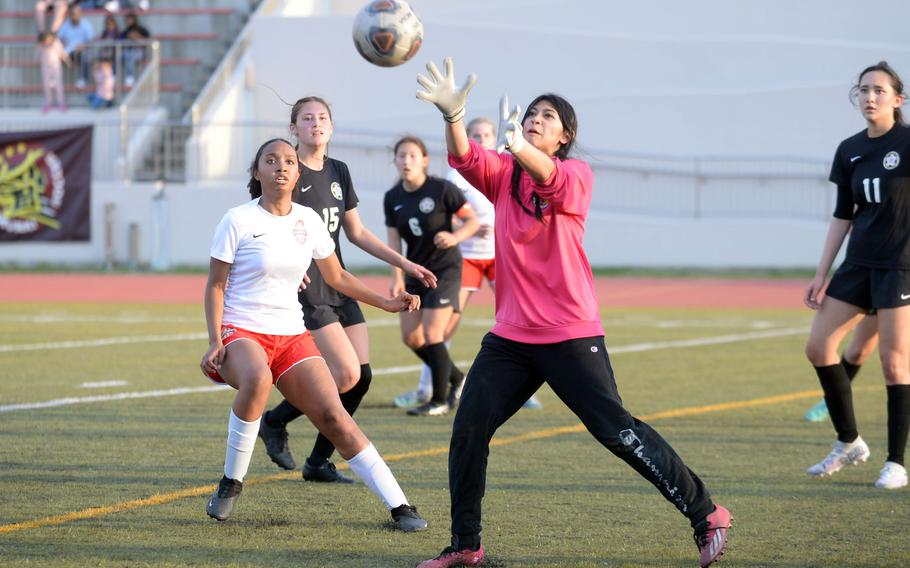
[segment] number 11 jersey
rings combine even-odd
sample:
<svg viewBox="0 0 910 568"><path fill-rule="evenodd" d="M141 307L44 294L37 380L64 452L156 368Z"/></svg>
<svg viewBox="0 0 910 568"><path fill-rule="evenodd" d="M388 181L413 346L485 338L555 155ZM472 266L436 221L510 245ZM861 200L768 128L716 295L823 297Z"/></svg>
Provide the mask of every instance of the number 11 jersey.
<svg viewBox="0 0 910 568"><path fill-rule="evenodd" d="M877 138L870 138L864 130L842 141L836 152L829 180L837 185L838 191L834 218L852 220L852 228L845 261L861 266L893 270L910 270L910 127L897 123L889 132Z"/></svg>

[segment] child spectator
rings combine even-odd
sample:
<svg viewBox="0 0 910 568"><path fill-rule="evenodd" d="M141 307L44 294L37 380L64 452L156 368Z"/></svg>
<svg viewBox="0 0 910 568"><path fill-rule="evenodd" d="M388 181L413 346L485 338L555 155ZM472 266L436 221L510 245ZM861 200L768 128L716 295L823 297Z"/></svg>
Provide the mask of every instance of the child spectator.
<svg viewBox="0 0 910 568"><path fill-rule="evenodd" d="M113 106L114 92L114 79L112 59L106 58L99 58L93 64L93 76L95 84L95 92L89 94L87 98L92 109L108 108Z"/></svg>
<svg viewBox="0 0 910 568"><path fill-rule="evenodd" d="M62 64L69 64L70 60L60 40L51 32L39 32L37 49L41 67L45 103L41 110L44 114L53 108L55 100L58 108L62 111L66 110L64 95Z"/></svg>

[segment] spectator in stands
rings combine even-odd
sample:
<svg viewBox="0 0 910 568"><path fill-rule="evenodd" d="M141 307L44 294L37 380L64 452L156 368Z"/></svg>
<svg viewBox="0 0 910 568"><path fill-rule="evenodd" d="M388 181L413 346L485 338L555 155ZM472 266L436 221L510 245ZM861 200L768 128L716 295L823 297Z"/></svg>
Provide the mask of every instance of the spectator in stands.
<svg viewBox="0 0 910 568"><path fill-rule="evenodd" d="M102 44L95 55L101 59L109 59L113 62L117 60L115 43L119 41L121 33L116 18L109 13L104 19L103 29L97 39L102 42ZM116 75L115 65L112 63L112 73Z"/></svg>
<svg viewBox="0 0 910 568"><path fill-rule="evenodd" d="M93 64L93 76L95 84L95 91L88 95L88 102L93 109L108 108L113 106L114 92L114 87L113 58L97 58Z"/></svg>
<svg viewBox="0 0 910 568"><path fill-rule="evenodd" d="M67 13L67 4L66 0L36 0L35 7L35 15L37 30L39 34L45 31L50 31L56 34L60 29L63 23ZM46 27L46 20L49 12L52 16L51 26Z"/></svg>
<svg viewBox="0 0 910 568"><path fill-rule="evenodd" d="M82 18L82 10L79 5L73 5L68 12L68 19L61 25L58 35L69 57L77 66L78 75L75 83L77 88L84 88L88 78L89 58L85 50L86 46L94 37L94 30L90 23Z"/></svg>
<svg viewBox="0 0 910 568"><path fill-rule="evenodd" d="M124 22L125 26L119 37L127 42L127 46L123 48L123 62L125 70L125 77L124 82L127 87L131 87L135 79L135 66L145 55L145 46L129 45L135 42L140 42L150 38L150 34L148 30L139 23L137 15L134 11L125 16Z"/></svg>
<svg viewBox="0 0 910 568"><path fill-rule="evenodd" d="M38 41L37 50L41 68L45 102L41 112L46 113L54 107L55 100L58 108L62 111L66 110L64 94L62 64L69 64L70 60L60 40L52 32L46 31L38 34Z"/></svg>

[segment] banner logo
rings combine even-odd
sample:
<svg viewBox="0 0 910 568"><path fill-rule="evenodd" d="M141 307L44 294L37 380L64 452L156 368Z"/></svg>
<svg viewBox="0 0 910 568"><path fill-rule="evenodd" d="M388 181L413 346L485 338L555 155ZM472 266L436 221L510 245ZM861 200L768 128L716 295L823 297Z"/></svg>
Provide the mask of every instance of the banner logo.
<svg viewBox="0 0 910 568"><path fill-rule="evenodd" d="M19 142L0 147L0 228L12 233L23 235L33 233L42 227L58 230L61 226L58 213L62 205L65 193L65 180L61 161L55 153L40 145Z"/></svg>

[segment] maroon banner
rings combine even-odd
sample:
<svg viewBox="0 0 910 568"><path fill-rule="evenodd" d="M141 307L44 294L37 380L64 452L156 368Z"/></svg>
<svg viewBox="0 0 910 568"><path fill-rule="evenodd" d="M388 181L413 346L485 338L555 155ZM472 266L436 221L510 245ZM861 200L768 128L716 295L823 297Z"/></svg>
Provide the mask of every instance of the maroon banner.
<svg viewBox="0 0 910 568"><path fill-rule="evenodd" d="M0 132L0 242L21 241L89 241L91 236L90 207L91 198L92 126L60 130L25 132Z"/></svg>

